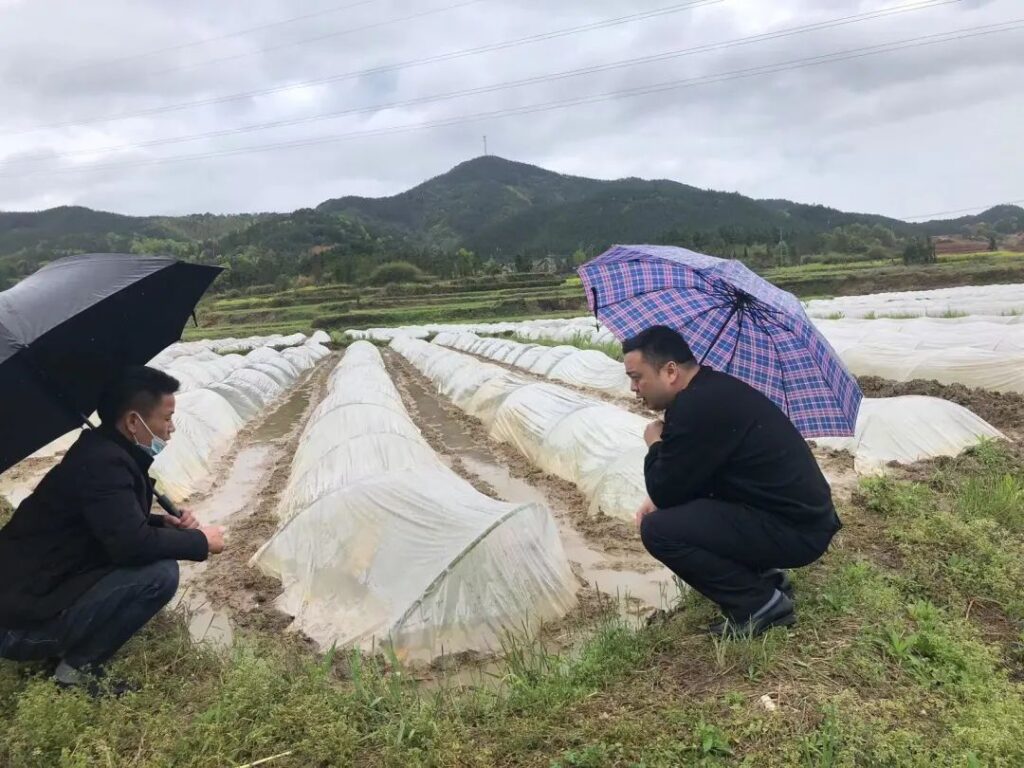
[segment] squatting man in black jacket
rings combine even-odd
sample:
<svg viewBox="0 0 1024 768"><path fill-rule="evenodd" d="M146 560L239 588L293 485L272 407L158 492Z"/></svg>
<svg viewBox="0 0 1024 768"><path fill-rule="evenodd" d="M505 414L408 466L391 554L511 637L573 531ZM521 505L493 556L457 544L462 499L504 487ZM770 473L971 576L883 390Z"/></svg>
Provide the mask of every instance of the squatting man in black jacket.
<svg viewBox="0 0 1024 768"><path fill-rule="evenodd" d="M183 510L181 519L151 512L154 490L147 471L172 434L177 380L150 367L128 368L103 394L97 411L103 425L97 430L85 430L61 461L43 479L0 532L0 656L14 660L50 660L57 664L54 678L63 687L83 685L94 693L105 662L173 598L179 582L178 560L201 561L224 550L223 527L201 527L191 512Z"/></svg>
<svg viewBox="0 0 1024 768"><path fill-rule="evenodd" d="M635 515L645 548L686 583L719 606L726 619L707 628L714 635L757 635L774 626L788 626L795 622L792 587L784 568L806 566L823 555L841 524L834 507L829 486L804 439L782 410L763 394L736 378L698 365L686 341L674 330L658 325L623 343L625 367L635 393L652 409L666 412L664 421L653 421L646 429L645 480L648 496Z"/></svg>

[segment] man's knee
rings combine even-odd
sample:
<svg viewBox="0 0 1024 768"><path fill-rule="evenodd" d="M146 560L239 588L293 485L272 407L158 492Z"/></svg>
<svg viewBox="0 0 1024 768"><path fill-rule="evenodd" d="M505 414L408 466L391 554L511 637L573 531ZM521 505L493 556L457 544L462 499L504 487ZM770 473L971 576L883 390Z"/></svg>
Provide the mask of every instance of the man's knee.
<svg viewBox="0 0 1024 768"><path fill-rule="evenodd" d="M676 551L688 545L682 539L678 530L674 530L671 520L665 510L657 510L643 517L640 526L640 535L642 542L649 553L656 557L667 551Z"/></svg>
<svg viewBox="0 0 1024 768"><path fill-rule="evenodd" d="M178 588L180 576L179 563L170 559L157 561L145 567L148 573L154 598L166 603L172 599Z"/></svg>

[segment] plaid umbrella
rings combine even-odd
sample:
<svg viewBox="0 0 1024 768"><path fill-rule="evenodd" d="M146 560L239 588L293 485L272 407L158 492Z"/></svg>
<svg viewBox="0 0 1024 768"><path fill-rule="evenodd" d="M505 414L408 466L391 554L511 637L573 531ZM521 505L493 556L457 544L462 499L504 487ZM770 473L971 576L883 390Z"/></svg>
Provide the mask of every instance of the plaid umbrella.
<svg viewBox="0 0 1024 768"><path fill-rule="evenodd" d="M743 380L766 395L784 411L805 438L853 435L862 394L854 378L807 316L799 300L756 275L738 261L719 259L677 247L642 245L615 246L579 269L592 311L622 341L654 325L665 325L679 331L702 363Z"/></svg>

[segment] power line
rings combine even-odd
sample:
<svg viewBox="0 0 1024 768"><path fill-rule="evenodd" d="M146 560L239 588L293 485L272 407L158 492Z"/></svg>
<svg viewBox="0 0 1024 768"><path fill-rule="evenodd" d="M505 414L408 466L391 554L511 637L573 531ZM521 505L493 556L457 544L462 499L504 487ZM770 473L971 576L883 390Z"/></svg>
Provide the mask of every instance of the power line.
<svg viewBox="0 0 1024 768"><path fill-rule="evenodd" d="M397 134L432 128L448 127L493 119L534 114L623 98L631 98L798 69L978 37L1024 28L1024 18L995 24L956 30L854 49L772 64L593 95L552 101L430 121L326 136L231 149L126 162L82 165L76 167L24 173L0 174L0 178L18 178L159 165L318 145L354 139Z"/></svg>
<svg viewBox="0 0 1024 768"><path fill-rule="evenodd" d="M912 3L744 37L640 57L472 88L392 102L352 108L298 118L284 119L188 135L106 147L70 151L44 158L26 158L0 162L0 168L45 162L55 159L97 155L132 149L139 149L220 137L336 119L352 115L373 113L388 109L420 105L536 84L550 82L628 67L664 61L676 58L785 38L800 34L834 28L904 13L956 3L963 0L919 0Z"/></svg>
<svg viewBox="0 0 1024 768"><path fill-rule="evenodd" d="M100 59L79 64L59 70L50 74L58 74L105 66L109 66L217 42L297 22L330 15L358 7L377 3L380 0L359 0L356 2L332 7L255 26L216 36L178 44L110 59Z"/></svg>
<svg viewBox="0 0 1024 768"><path fill-rule="evenodd" d="M236 60L274 51L316 43L326 40L394 25L427 17L477 4L486 0L464 0L450 5L418 12L409 15L335 31L315 36L231 55L166 68L147 73L150 76L162 75Z"/></svg>
<svg viewBox="0 0 1024 768"><path fill-rule="evenodd" d="M917 219L933 219L939 217L963 213L970 213L976 211L984 211L1000 205L1013 205L1024 204L1024 198L1020 199L965 208L900 217L904 221L911 221Z"/></svg>
<svg viewBox="0 0 1024 768"><path fill-rule="evenodd" d="M42 125L1 133L0 136L22 135L29 132L87 125L159 114L197 107L224 103L280 93L362 77L447 61L559 38L681 12L695 8L720 3L725 0L689 0L685 2L633 14L476 47L457 50L422 58L373 67L280 86L247 91L123 113Z"/></svg>

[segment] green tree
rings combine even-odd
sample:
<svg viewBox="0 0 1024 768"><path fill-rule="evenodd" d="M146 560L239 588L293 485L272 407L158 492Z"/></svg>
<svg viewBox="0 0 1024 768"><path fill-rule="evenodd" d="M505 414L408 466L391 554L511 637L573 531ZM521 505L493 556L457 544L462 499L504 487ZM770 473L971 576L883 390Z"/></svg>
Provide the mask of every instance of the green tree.
<svg viewBox="0 0 1024 768"><path fill-rule="evenodd" d="M928 264L937 262L937 257L933 243L927 240L915 240L909 243L905 248L903 252L903 260L905 265Z"/></svg>
<svg viewBox="0 0 1024 768"><path fill-rule="evenodd" d="M464 248L459 248L455 255L455 262L458 276L470 276L476 273L478 266L478 260L475 253Z"/></svg>
<svg viewBox="0 0 1024 768"><path fill-rule="evenodd" d="M367 278L367 282L373 285L384 285L398 283L407 283L416 282L424 279L425 275L422 270L410 263L401 261L383 263L376 267Z"/></svg>
<svg viewBox="0 0 1024 768"><path fill-rule="evenodd" d="M578 248L573 254L571 258L571 262L574 267L582 266L588 259L586 252L582 248Z"/></svg>
<svg viewBox="0 0 1024 768"><path fill-rule="evenodd" d="M994 251L998 250L997 238L993 235L989 235L989 251Z"/></svg>

